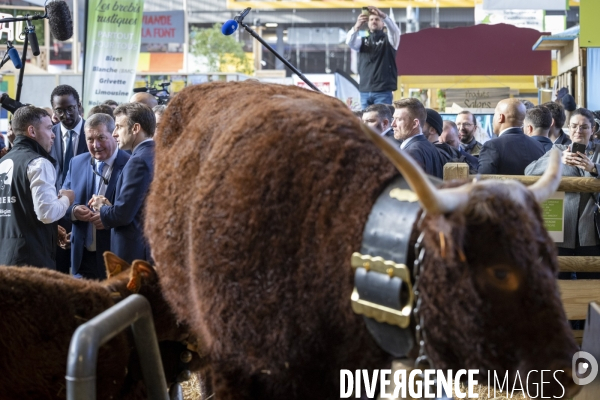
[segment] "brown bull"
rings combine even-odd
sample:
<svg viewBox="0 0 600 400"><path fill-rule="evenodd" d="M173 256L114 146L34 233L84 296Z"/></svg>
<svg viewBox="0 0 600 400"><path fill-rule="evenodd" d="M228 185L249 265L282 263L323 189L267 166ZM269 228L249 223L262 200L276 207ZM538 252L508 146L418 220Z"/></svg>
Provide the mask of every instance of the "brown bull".
<svg viewBox="0 0 600 400"><path fill-rule="evenodd" d="M532 191L513 183L477 183L437 192L413 164L375 135L370 141L359 122L341 102L320 94L293 87L246 82L204 84L185 89L174 98L167 109L157 135L156 172L147 203L146 229L166 300L206 346L214 376L216 399L331 399L339 396L340 369L389 368L390 357L375 344L365 327L362 317L351 312L350 300L354 275L349 263L352 253L360 249L364 226L377 196L398 173L389 159L393 159L420 198L427 215L421 225L413 227L413 240L424 231L425 256L420 284L428 354L437 368L464 368L525 373L533 369L570 369L571 355L577 350L562 308L555 279L557 262L554 246L544 229L538 203L557 186L557 166ZM573 393L573 382L562 376L567 396ZM560 386L553 393L560 396Z"/></svg>
<svg viewBox="0 0 600 400"><path fill-rule="evenodd" d="M135 261L132 267L116 257L110 259L107 270L109 278L101 282L77 279L55 271L29 267L0 267L0 398L8 400L17 399L66 399L65 377L70 339L77 327L109 308L117 301L135 292L145 295L151 304L158 338L161 343L164 364L170 366L166 376L173 381L172 371L178 367L172 362L178 360L182 350L172 344L187 335L183 326L178 325L161 295L154 269L145 262ZM145 398L140 368L131 338L125 331L100 348L97 370L97 399L138 399Z"/></svg>

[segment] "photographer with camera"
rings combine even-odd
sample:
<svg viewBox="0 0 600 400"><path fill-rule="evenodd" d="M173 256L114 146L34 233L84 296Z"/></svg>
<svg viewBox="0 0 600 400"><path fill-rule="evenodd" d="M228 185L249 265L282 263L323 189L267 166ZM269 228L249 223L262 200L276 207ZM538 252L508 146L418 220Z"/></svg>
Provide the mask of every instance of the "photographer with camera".
<svg viewBox="0 0 600 400"><path fill-rule="evenodd" d="M397 70L395 58L400 39L400 31L396 24L384 13L375 6L364 7L353 28L347 33L346 44L352 49L359 52L358 70L360 77L359 89L361 98L361 107L364 111L370 104L392 104L393 98L392 92L397 89ZM360 37L359 30L367 22L369 34L365 37ZM384 31L384 27L387 28L387 36Z"/></svg>

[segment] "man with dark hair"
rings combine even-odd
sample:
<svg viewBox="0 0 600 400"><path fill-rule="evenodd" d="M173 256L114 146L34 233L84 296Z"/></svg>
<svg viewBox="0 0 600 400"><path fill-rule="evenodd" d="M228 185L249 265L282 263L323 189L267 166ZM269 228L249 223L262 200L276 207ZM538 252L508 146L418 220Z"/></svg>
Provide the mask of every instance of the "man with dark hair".
<svg viewBox="0 0 600 400"><path fill-rule="evenodd" d="M427 118L423 128L423 134L427 137L428 141L434 145L438 151L442 160L443 165L449 162L463 162L469 165L471 172L476 172L478 163L477 159L466 152L462 152L459 150L460 146L456 148L448 144L441 141L441 135L443 132L445 122L437 111L427 108Z"/></svg>
<svg viewBox="0 0 600 400"><path fill-rule="evenodd" d="M553 145L552 141L548 137L548 132L552 123L552 115L549 109L543 106L538 106L527 110L523 125L524 133L540 143L543 147L545 152L549 151Z"/></svg>
<svg viewBox="0 0 600 400"><path fill-rule="evenodd" d="M85 153L88 151L85 139L84 126L85 122L80 115L82 108L78 92L72 87L68 85L59 85L52 91L50 100L54 114L59 119L60 123L56 124L52 129L55 137L50 155L55 159L56 179L55 185L57 190L61 189L67 174L71 159L77 155ZM56 255L56 270L69 274L70 269L70 251L58 247ZM67 232L71 232L72 224L68 218L64 218L59 221L59 225L63 227Z"/></svg>
<svg viewBox="0 0 600 400"><path fill-rule="evenodd" d="M116 120L115 129L113 133L121 150L131 150L132 154L117 181L114 203L110 202L105 196L95 196L90 200L89 206L100 212L100 219L94 222L96 229L111 229L111 251L129 263L136 259L150 260L150 249L143 235L143 215L145 199L153 177L155 144L152 139L154 134L156 124L154 114L151 109L140 103L128 103L117 107L114 112Z"/></svg>
<svg viewBox="0 0 600 400"><path fill-rule="evenodd" d="M360 79L359 88L361 99L361 106L363 110L372 104L391 104L393 99L392 91L397 90L397 70L395 56L400 40L400 30L390 18L376 7L368 6L366 10L358 16L357 21L352 29L347 33L346 44L352 49L359 52L358 69ZM358 31L367 22L369 35L361 38ZM384 33L385 26L388 34Z"/></svg>
<svg viewBox="0 0 600 400"><path fill-rule="evenodd" d="M119 105L116 101L112 100L108 99L110 100L107 100L102 104L110 106L112 110L116 109Z"/></svg>
<svg viewBox="0 0 600 400"><path fill-rule="evenodd" d="M60 123L53 127L55 138L52 150L51 155L56 161L55 165L57 173L56 188L60 189L67 174L70 161L73 157L87 151L87 147L85 142L84 121L80 116L81 104L78 92L72 87L68 85L59 85L51 92L51 103L54 114L59 118Z"/></svg>
<svg viewBox="0 0 600 400"><path fill-rule="evenodd" d="M443 163L438 151L425 137L422 132L422 127L425 123L427 116L425 108L421 102L415 98L406 98L394 102L395 111L392 125L394 132L394 137L398 140L403 140L400 148L408 153L420 166L426 173L437 177L443 179Z"/></svg>
<svg viewBox="0 0 600 400"><path fill-rule="evenodd" d="M393 131L391 127L392 119L393 118L388 106L384 104L374 104L367 107L364 111L362 117L362 121L374 131L382 136L393 137Z"/></svg>
<svg viewBox="0 0 600 400"><path fill-rule="evenodd" d="M561 104L554 102L548 102L543 104L543 106L548 108L551 112L553 121L548 134L549 139L555 144L567 145L571 143L570 137L564 132L562 128L566 120L564 108Z"/></svg>
<svg viewBox="0 0 600 400"><path fill-rule="evenodd" d="M12 127L16 136L13 149L0 160L0 198L7 200L0 203L1 216L0 221L0 265L27 265L55 269L55 255L58 238L58 228L55 222L64 216L75 195L71 190L61 190L58 197L55 186L55 171L52 158L49 153L54 143L54 136L51 119L44 109L31 106L23 106L16 111L12 120Z"/></svg>
<svg viewBox="0 0 600 400"><path fill-rule="evenodd" d="M459 138L461 142L461 147L468 153L474 156L479 156L482 146L482 144L475 139L474 134L477 128L477 121L474 115L468 111L461 111L457 116L455 122L459 130Z"/></svg>
<svg viewBox="0 0 600 400"><path fill-rule="evenodd" d="M484 143L479 158L479 173L484 174L519 175L523 175L526 166L533 161L538 159L545 153L541 144L525 135L522 128L526 112L525 106L516 98L509 98L500 101L496 107L493 119L493 130L498 137Z"/></svg>
<svg viewBox="0 0 600 400"><path fill-rule="evenodd" d="M100 219L99 214L92 211L88 206L88 201L95 195L102 195L110 202L114 202L116 185L118 179L129 157L125 151L119 150L115 138L111 135L115 127L114 119L111 114L97 113L90 116L85 124L86 141L89 151L73 158L67 177L63 185L63 189L74 189L76 198L72 206L68 208L67 216L73 223L71 239L71 272L75 277L100 280L106 278L103 257L104 252L110 250L111 239L109 230L95 230L94 222ZM112 112L111 108L105 105Z"/></svg>

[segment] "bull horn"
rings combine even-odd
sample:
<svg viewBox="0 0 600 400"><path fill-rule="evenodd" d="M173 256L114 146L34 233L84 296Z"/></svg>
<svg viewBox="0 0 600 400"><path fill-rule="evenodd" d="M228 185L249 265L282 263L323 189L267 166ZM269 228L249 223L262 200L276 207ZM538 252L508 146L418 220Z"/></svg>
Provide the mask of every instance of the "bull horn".
<svg viewBox="0 0 600 400"><path fill-rule="evenodd" d="M541 177L533 185L529 186L529 190L532 192L538 203L542 203L546 200L555 192L559 185L562 176L562 172L561 151L555 148L551 150L550 158L547 169L546 169Z"/></svg>
<svg viewBox="0 0 600 400"><path fill-rule="evenodd" d="M395 166L407 181L412 190L417 194L420 204L425 211L430 214L442 214L451 212L460 208L466 204L472 184L464 185L456 188L440 189L435 188L424 172L411 157L405 154L394 146L380 135L374 132L364 124L360 124L363 131L381 150L384 154Z"/></svg>

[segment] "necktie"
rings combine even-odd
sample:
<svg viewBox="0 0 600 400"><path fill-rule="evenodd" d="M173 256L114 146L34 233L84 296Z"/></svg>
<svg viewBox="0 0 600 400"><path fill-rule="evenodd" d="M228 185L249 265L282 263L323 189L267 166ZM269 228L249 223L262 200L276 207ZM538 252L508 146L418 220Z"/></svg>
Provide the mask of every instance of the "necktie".
<svg viewBox="0 0 600 400"><path fill-rule="evenodd" d="M105 162L101 161L97 164L97 171L99 175L96 180L96 187L95 194L100 194L100 188L103 182L103 170L105 166Z"/></svg>
<svg viewBox="0 0 600 400"><path fill-rule="evenodd" d="M94 194L100 194L100 189L103 182L103 170L106 164L101 160L96 166L97 171L96 171L98 175L94 174L95 180L95 185ZM85 245L88 250L93 243L94 239L94 229L92 223L88 223L87 236L85 241Z"/></svg>
<svg viewBox="0 0 600 400"><path fill-rule="evenodd" d="M74 156L73 145L73 137L75 133L73 130L70 130L67 132L69 137L67 142L66 151L64 157L63 167L62 172L62 174L63 182L66 178L70 161L73 157Z"/></svg>

